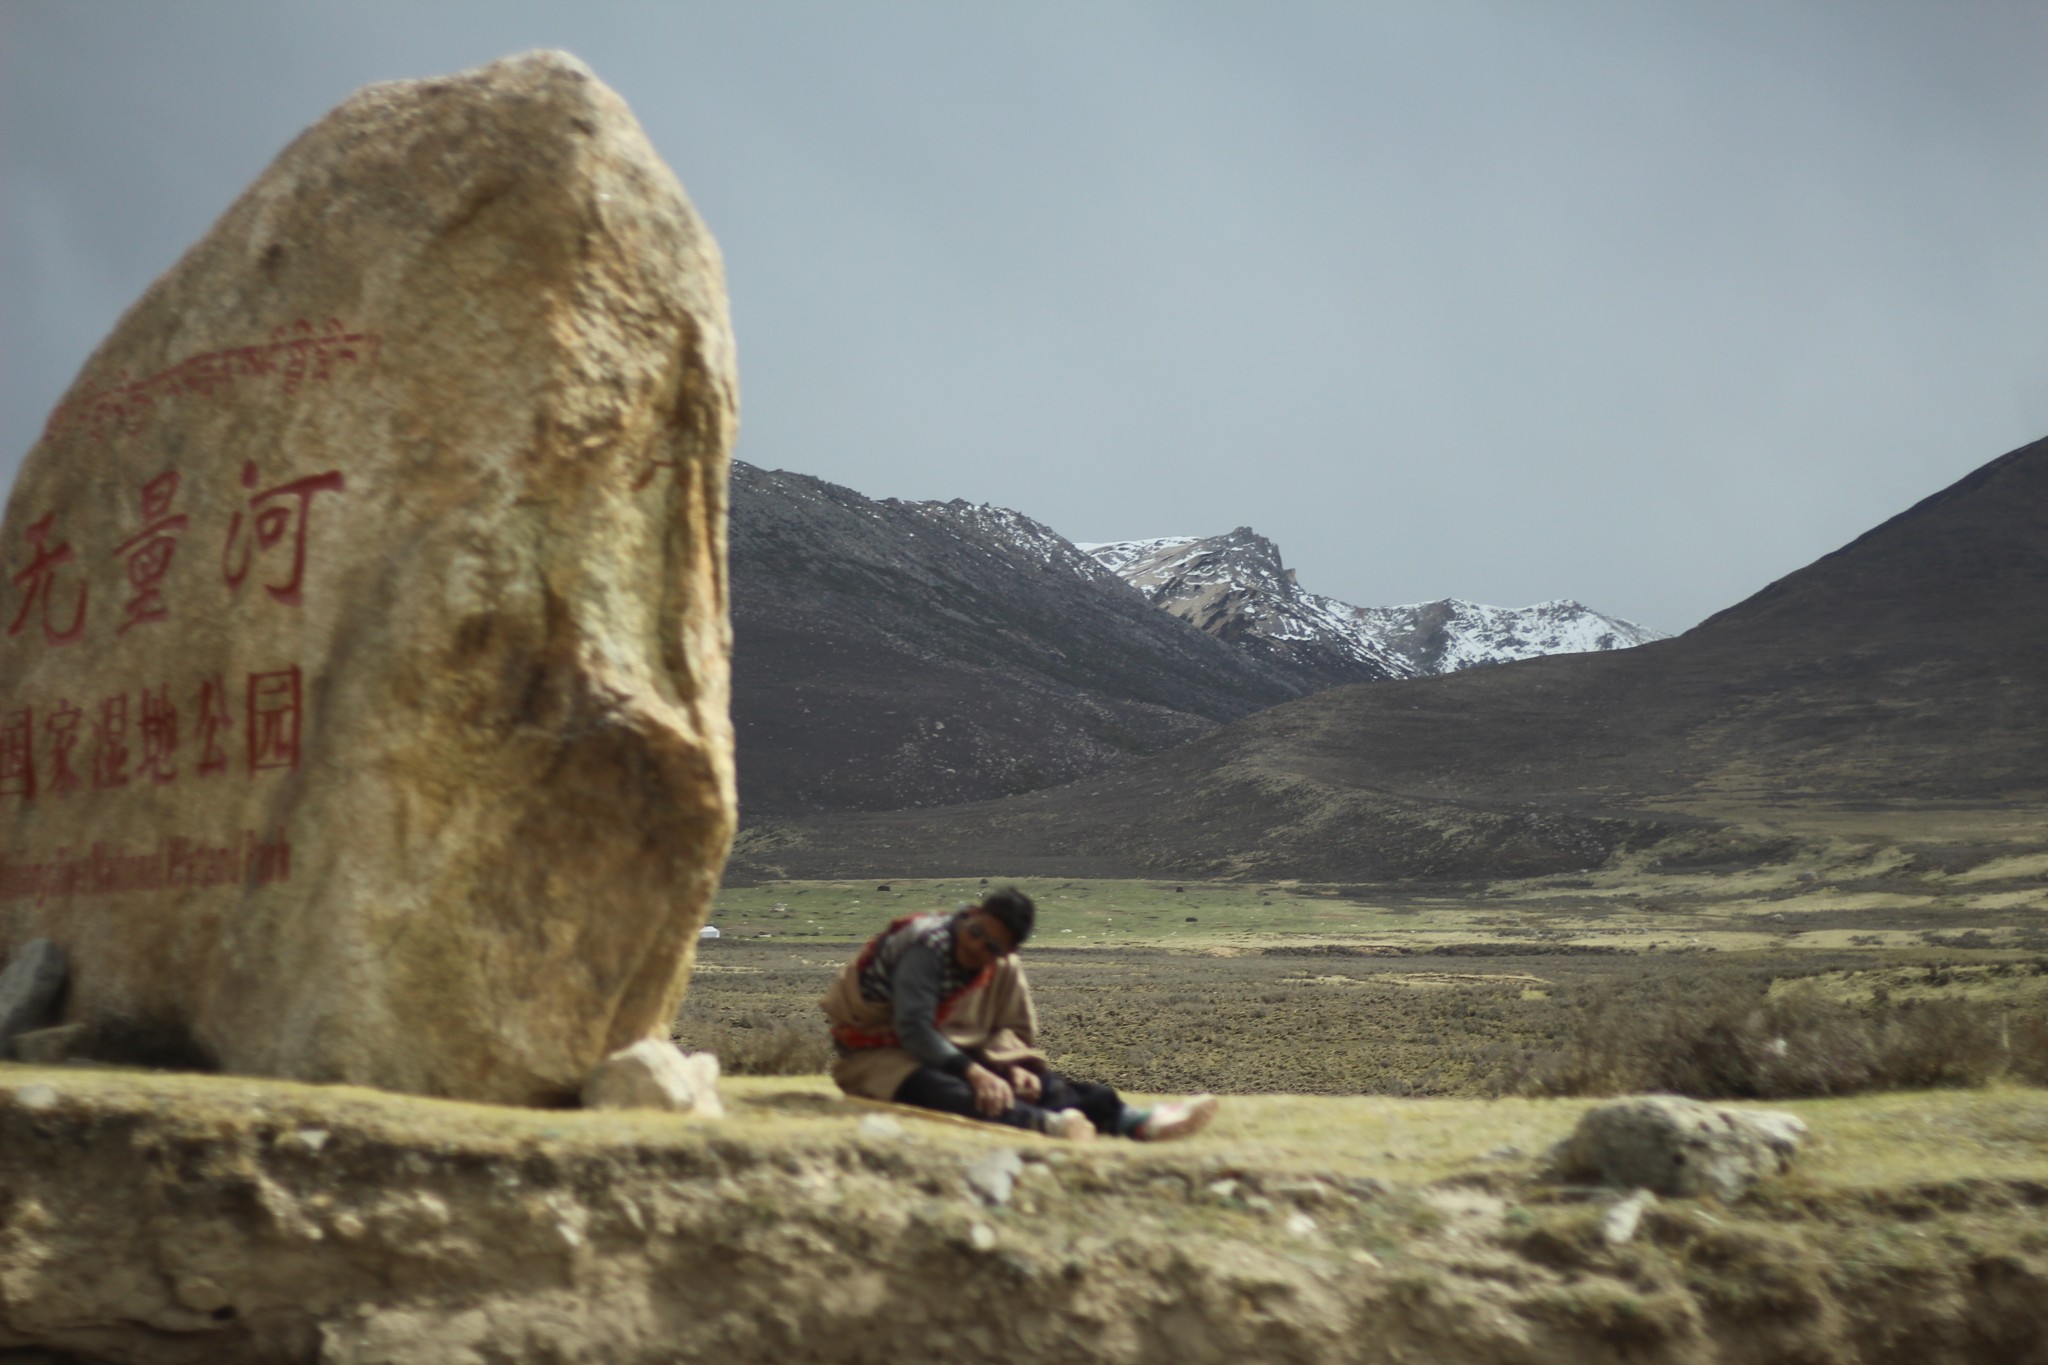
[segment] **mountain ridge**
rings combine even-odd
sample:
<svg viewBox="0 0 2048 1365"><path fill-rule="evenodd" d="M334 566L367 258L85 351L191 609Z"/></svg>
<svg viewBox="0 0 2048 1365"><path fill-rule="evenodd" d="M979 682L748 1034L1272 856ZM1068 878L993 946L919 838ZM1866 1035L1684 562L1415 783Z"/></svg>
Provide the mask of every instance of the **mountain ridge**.
<svg viewBox="0 0 2048 1365"><path fill-rule="evenodd" d="M1243 654L1146 604L1136 593L1048 528L1019 513L964 503L880 501L822 479L735 462L730 482L729 557L734 644L733 705L743 819L823 810L900 808L961 801L1051 785L1177 744L1253 711L1304 694L1316 684Z"/></svg>
<svg viewBox="0 0 2048 1365"><path fill-rule="evenodd" d="M1631 848L1691 849L1671 856L1744 859L1789 856L1800 819L1930 809L2037 812L2048 802L2048 536L2048 439L2009 453L1681 635L1623 651L1549 656L1413 680L1338 687L1267 709L1175 749L1064 787L962 809L777 824L743 836L734 864L740 875L941 875L998 868L1018 874L1284 876L1338 880L1571 872Z"/></svg>

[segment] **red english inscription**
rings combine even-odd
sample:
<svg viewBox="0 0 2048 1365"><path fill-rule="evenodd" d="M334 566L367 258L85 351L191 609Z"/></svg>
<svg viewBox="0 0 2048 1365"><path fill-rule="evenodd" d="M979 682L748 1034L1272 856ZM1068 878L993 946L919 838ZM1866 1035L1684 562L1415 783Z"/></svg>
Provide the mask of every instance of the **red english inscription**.
<svg viewBox="0 0 2048 1365"><path fill-rule="evenodd" d="M290 570L282 583L265 584L266 591L276 600L295 607L300 603L312 498L320 492L340 492L346 487L342 472L333 470L276 486L252 495L247 502L254 528L253 538L257 552L267 551L290 537ZM251 548L243 536L244 516L237 510L232 519L222 558L223 576L231 590L238 590L249 572ZM241 481L245 487L254 489L259 479L256 467L253 461L245 462Z"/></svg>
<svg viewBox="0 0 2048 1365"><path fill-rule="evenodd" d="M264 839L251 829L217 844L176 836L159 838L155 847L139 851L97 842L86 849L58 848L54 853L13 858L0 853L0 902L30 900L38 905L72 898L191 891L238 885L246 890L291 880L292 851L287 831L280 827Z"/></svg>
<svg viewBox="0 0 2048 1365"><path fill-rule="evenodd" d="M48 545L56 514L54 510L28 528L26 534L33 550L30 564L14 576L13 582L24 589L23 601L7 633L12 637L24 629L39 599L42 607L41 626L45 641L54 647L69 644L78 639L84 631L89 585L78 583L75 611L70 625L60 631L51 620L57 570L73 559L74 553L67 541Z"/></svg>

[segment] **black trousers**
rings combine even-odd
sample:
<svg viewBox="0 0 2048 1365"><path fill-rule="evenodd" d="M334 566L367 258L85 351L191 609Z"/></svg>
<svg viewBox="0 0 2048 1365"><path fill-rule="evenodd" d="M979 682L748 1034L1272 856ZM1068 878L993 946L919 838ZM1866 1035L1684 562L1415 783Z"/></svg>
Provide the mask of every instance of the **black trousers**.
<svg viewBox="0 0 2048 1365"><path fill-rule="evenodd" d="M1050 1070L1041 1075L1043 1093L1037 1101L1016 1101L1006 1113L992 1118L977 1109L972 1088L963 1078L933 1067L921 1067L904 1081L892 1098L897 1102L1040 1132L1048 1132L1052 1113L1069 1108L1081 1111L1102 1135L1127 1135L1132 1113L1112 1087L1071 1079Z"/></svg>

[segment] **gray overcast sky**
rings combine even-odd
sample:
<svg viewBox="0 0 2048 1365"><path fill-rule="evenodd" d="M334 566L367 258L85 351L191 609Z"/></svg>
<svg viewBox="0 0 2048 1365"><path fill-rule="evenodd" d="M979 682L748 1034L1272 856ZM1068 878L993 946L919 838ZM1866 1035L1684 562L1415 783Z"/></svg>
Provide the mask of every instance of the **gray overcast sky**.
<svg viewBox="0 0 2048 1365"><path fill-rule="evenodd" d="M1080 541L1255 527L1276 540L1306 587L1365 605L1457 596L1512 606L1565 595L1669 631L1683 629L2048 427L2048 4L1950 3L1281 3L436 3L432 0L0 0L0 476L10 480L45 415L113 321L299 130L361 83L455 70L538 45L573 50L627 97L722 242L741 347L744 459L825 477L879 497L965 498L1018 508Z"/></svg>

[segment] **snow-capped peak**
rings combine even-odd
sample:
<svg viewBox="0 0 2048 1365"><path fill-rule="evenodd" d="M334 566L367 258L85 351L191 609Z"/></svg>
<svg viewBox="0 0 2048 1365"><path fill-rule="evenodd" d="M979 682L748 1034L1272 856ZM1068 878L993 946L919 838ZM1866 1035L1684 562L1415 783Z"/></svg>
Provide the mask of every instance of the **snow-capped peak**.
<svg viewBox="0 0 2048 1365"><path fill-rule="evenodd" d="M1195 537L1166 537L1161 538L1103 543L1076 543L1076 548L1090 555L1112 571L1121 574L1124 567L1140 559L1149 558L1171 548L1194 543Z"/></svg>
<svg viewBox="0 0 2048 1365"><path fill-rule="evenodd" d="M1501 608L1452 599L1400 606L1361 608L1302 589L1271 541L1245 526L1214 538L1168 537L1077 546L1163 608L1228 641L1264 653L1280 652L1307 664L1327 663L1368 676L1395 678L1430 675L1543 655L1625 648L1663 637L1659 632L1592 610L1573 600L1556 600L1522 608Z"/></svg>

